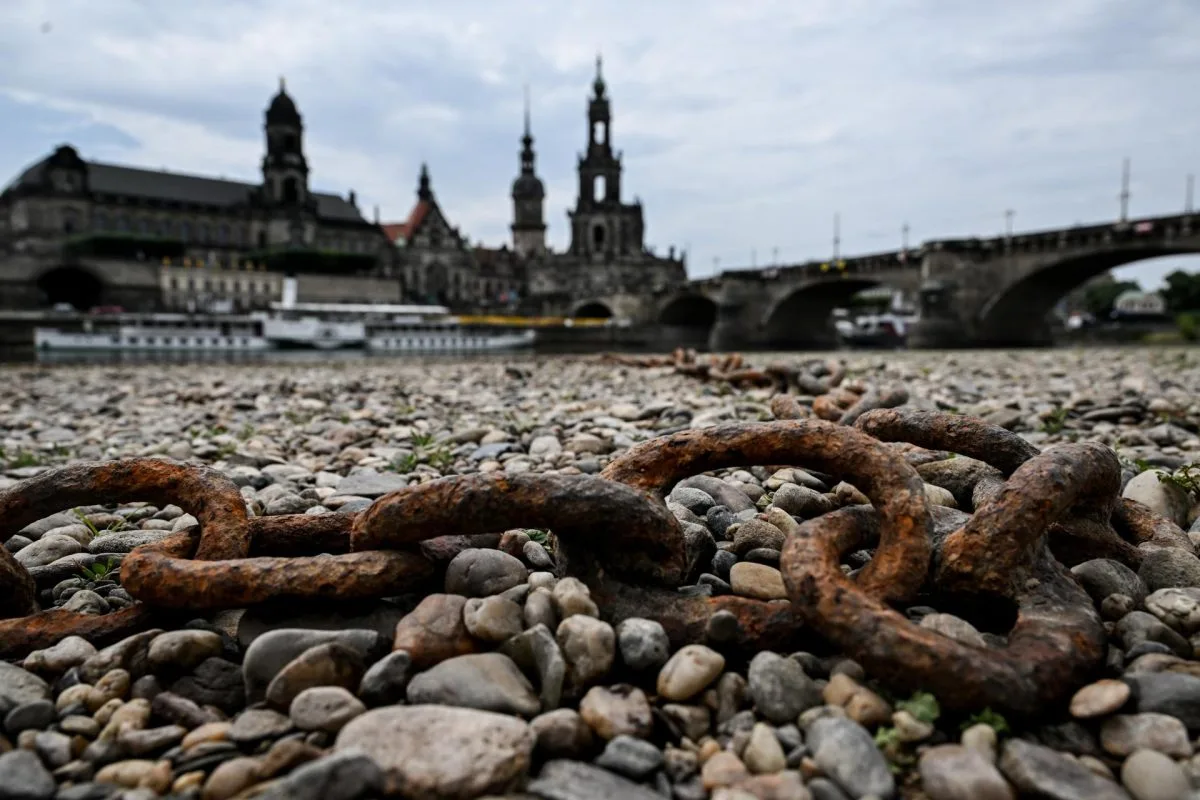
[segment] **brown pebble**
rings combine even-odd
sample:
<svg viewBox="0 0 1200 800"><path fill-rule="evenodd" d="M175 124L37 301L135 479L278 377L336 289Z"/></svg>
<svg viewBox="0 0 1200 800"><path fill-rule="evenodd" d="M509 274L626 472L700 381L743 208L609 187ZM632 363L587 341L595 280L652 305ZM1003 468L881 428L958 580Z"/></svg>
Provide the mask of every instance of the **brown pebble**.
<svg viewBox="0 0 1200 800"><path fill-rule="evenodd" d="M205 782L201 794L202 800L227 800L259 780L260 763L258 759L247 757L238 757L220 764L214 769Z"/></svg>
<svg viewBox="0 0 1200 800"><path fill-rule="evenodd" d="M185 751L198 744L205 742L226 741L228 737L232 724L228 722L210 722L198 727L186 734L181 743L181 747Z"/></svg>
<svg viewBox="0 0 1200 800"><path fill-rule="evenodd" d="M176 794L180 794L186 792L191 789L200 787L204 782L207 775L204 771L198 770L182 774L176 778L171 787L171 793Z"/></svg>
<svg viewBox="0 0 1200 800"><path fill-rule="evenodd" d="M264 780L289 771L299 765L320 758L323 753L321 749L294 738L280 740L274 743L266 754L262 757L259 770L260 780Z"/></svg>
<svg viewBox="0 0 1200 800"><path fill-rule="evenodd" d="M452 657L478 652L478 644L466 629L463 619L463 611L467 598L459 595L445 594L433 594L424 598L416 608L397 623L392 650L404 650L410 654L414 671L424 670Z"/></svg>

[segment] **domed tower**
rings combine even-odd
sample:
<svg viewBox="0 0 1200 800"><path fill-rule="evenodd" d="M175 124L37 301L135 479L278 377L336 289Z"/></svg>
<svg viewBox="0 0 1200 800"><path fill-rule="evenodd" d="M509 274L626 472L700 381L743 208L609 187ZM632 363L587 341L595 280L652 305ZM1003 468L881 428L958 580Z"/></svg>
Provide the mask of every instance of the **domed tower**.
<svg viewBox="0 0 1200 800"><path fill-rule="evenodd" d="M308 167L302 148L303 127L302 118L292 98L287 94L283 78L280 78L280 88L266 111L265 120L266 152L262 164L264 196L270 204L286 207L297 207L306 204L308 197Z"/></svg>
<svg viewBox="0 0 1200 800"><path fill-rule="evenodd" d="M545 252L544 187L535 170L535 155L531 130L529 93L526 86L525 97L524 132L520 157L520 173L513 183L511 193L514 211L512 229L513 249L521 258L539 255Z"/></svg>

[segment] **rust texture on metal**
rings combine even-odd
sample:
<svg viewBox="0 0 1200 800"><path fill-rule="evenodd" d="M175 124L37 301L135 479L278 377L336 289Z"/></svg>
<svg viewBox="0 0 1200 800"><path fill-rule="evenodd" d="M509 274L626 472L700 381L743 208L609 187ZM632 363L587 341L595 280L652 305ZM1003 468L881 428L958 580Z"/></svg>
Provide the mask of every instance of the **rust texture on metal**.
<svg viewBox="0 0 1200 800"><path fill-rule="evenodd" d="M997 468L1006 476L1011 475L1023 463L1038 454L1039 450L1019 436L1001 427L987 423L978 418L910 408L892 408L870 411L857 420L856 427L883 441L903 441L933 450L946 450L983 461Z"/></svg>
<svg viewBox="0 0 1200 800"><path fill-rule="evenodd" d="M992 507L1006 487L1004 477L1012 474L1041 451L1017 434L974 417L903 408L865 413L856 426L885 441L901 441L962 454L977 460L994 470L975 468L965 470L949 462L933 463L920 470L922 477L951 491L963 506L978 509ZM1048 529L1049 543L1054 556L1069 566L1094 558L1112 558L1136 569L1144 556L1143 544L1195 551L1188 537L1178 526L1137 503L1119 497L1119 464L1109 448L1097 445L1085 457L1093 467L1105 471L1105 486L1112 486L1112 491L1100 490Z"/></svg>
<svg viewBox="0 0 1200 800"><path fill-rule="evenodd" d="M842 415L838 421L844 425L852 425L864 414L870 411L878 409L887 409L902 405L908 401L908 390L899 386L892 386L881 388L875 385L869 385L859 397Z"/></svg>
<svg viewBox="0 0 1200 800"><path fill-rule="evenodd" d="M1068 518L1073 511L1102 503L1116 495L1120 485L1120 467L1113 450L1099 443L1070 443L1052 447L1024 463L1011 475L997 496L976 510L963 528L948 537L942 545L936 579L946 589L964 591L983 591L1012 596L1015 587L1023 583L1043 546L1045 534L1050 525Z"/></svg>
<svg viewBox="0 0 1200 800"><path fill-rule="evenodd" d="M1141 545L1182 549L1193 552L1194 548L1186 532L1172 521L1155 513L1149 508L1141 503L1127 498L1120 498L1113 509L1112 522L1115 529L1128 541L1139 547L1137 553L1142 554Z"/></svg>
<svg viewBox="0 0 1200 800"><path fill-rule="evenodd" d="M121 568L122 584L133 597L152 606L171 609L206 609L237 608L282 598L323 598L354 599L395 595L412 590L435 571L429 561L415 552L400 550L331 554L301 557L277 557L265 556L225 561L202 561L191 558L202 538L198 530L192 528L135 549L124 561Z"/></svg>
<svg viewBox="0 0 1200 800"><path fill-rule="evenodd" d="M786 420L804 419L809 417L813 414L808 407L800 403L796 396L785 394L777 394L771 399L770 409L775 419Z"/></svg>
<svg viewBox="0 0 1200 800"><path fill-rule="evenodd" d="M114 638L131 634L151 626L154 615L152 609L143 604L135 604L107 614L96 615L53 609L19 618L0 620L0 658L21 658L34 650L48 648L70 635L80 636L95 644L102 644Z"/></svg>
<svg viewBox="0 0 1200 800"><path fill-rule="evenodd" d="M1017 619L1004 648L972 647L914 624L841 573L840 556L861 546L873 525L885 525L886 517L864 508L843 509L804 523L785 543L781 566L790 598L804 621L863 665L873 677L898 690L931 690L945 708L966 712L986 707L1031 716L1060 701L1088 679L1105 653L1106 639L1100 620L1084 591L1042 550L1028 571L1031 577L1010 599L1017 605Z"/></svg>
<svg viewBox="0 0 1200 800"><path fill-rule="evenodd" d="M36 583L25 567L18 562L4 547L0 545L0 620L13 617L20 618L38 612Z"/></svg>
<svg viewBox="0 0 1200 800"><path fill-rule="evenodd" d="M665 505L642 488L589 475L552 475L527 473L511 476L476 474L444 478L384 495L358 517L352 535L352 550L361 551L411 544L451 532L467 535L493 532L521 526L550 528L572 554L588 551L597 555L604 564L624 577L637 578L664 586L677 586L686 572L684 537L677 521Z"/></svg>
<svg viewBox="0 0 1200 800"><path fill-rule="evenodd" d="M760 423L738 423L684 431L638 444L611 462L602 473L603 478L661 494L683 478L719 468L782 463L801 464L842 477L855 485L876 505L887 522L877 552L858 579L861 586L892 601L912 599L924 581L930 554L930 520L921 479L914 469L889 447L855 429L819 420L795 420Z"/></svg>

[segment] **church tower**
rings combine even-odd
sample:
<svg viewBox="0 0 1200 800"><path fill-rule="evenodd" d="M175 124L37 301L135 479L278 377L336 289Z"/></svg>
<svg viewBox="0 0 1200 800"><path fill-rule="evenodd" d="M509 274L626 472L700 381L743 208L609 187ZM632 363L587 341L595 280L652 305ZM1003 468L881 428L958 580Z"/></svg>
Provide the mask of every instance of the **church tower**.
<svg viewBox="0 0 1200 800"><path fill-rule="evenodd" d="M307 205L309 199L307 181L309 171L302 147L303 133L302 119L292 98L287 94L282 77L279 90L266 111L265 121L266 153L262 162L264 197L269 204L286 208L296 208Z"/></svg>
<svg viewBox="0 0 1200 800"><path fill-rule="evenodd" d="M521 140L522 148L520 155L520 173L512 185L511 195L513 202L512 245L515 252L523 258L540 255L545 252L545 239L544 204L545 192L543 182L536 176L535 159L531 130L529 92L526 86L525 97L524 134Z"/></svg>
<svg viewBox="0 0 1200 800"><path fill-rule="evenodd" d="M571 252L577 255L610 259L642 253L643 248L643 218L640 204L623 204L621 200L621 182L622 168L620 154L613 151L611 143L611 110L602 73L601 59L597 56L593 95L589 98L588 115L589 133L587 151L578 160L579 189L576 209L569 213L572 228Z"/></svg>

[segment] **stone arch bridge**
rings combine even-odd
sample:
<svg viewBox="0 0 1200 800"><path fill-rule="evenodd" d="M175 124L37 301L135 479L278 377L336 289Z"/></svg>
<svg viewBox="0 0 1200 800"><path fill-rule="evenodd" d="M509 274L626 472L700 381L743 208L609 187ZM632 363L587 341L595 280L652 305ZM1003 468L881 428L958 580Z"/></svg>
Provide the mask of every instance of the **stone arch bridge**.
<svg viewBox="0 0 1200 800"><path fill-rule="evenodd" d="M1051 343L1050 311L1073 289L1113 268L1162 256L1200 253L1200 215L1186 214L994 237L931 241L911 250L765 269L735 270L652 295L626 293L580 299L571 310L579 315L617 316L657 329L657 341L720 350L783 350L823 348L837 343L830 313L862 290L884 286L917 298L921 312L909 335L911 347L1030 346Z"/></svg>

